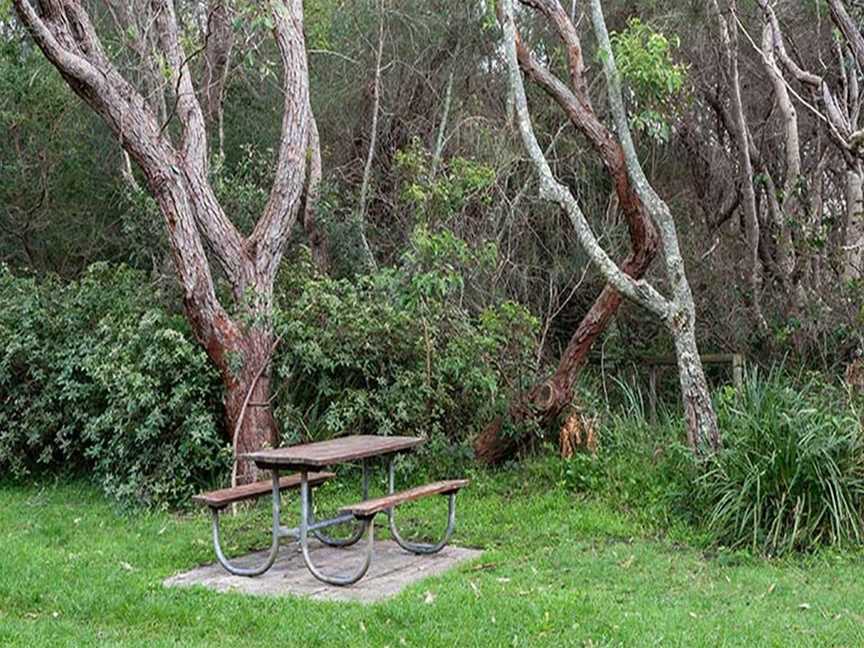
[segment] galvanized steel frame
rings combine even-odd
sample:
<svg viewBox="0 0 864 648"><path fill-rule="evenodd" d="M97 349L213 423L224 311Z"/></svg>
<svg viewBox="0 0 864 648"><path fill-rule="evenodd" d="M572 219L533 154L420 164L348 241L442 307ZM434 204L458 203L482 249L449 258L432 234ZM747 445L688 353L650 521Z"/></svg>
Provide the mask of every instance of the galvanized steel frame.
<svg viewBox="0 0 864 648"><path fill-rule="evenodd" d="M301 471L300 500L300 526L293 528L281 526L281 498L278 469L272 469L272 542L267 556L263 563L254 567L243 567L235 564L225 556L221 545L219 515L220 509L212 508L212 534L214 547L218 562L232 575L251 577L263 574L273 566L277 557L281 537L291 537L299 542L305 565L316 579L332 585L343 586L354 584L366 574L372 561L374 540L374 516L360 520L348 513L317 521L315 520L312 490L309 483L307 470ZM325 544L332 547L349 547L366 535L366 545L362 561L355 571L346 575L325 575L312 561L309 550L308 541L310 533ZM390 532L395 540L404 550L417 554L432 554L438 552L447 544L455 528L455 492L448 493L448 521L442 540L432 544L416 543L404 540L399 532L395 522L395 506L386 510ZM357 526L349 537L342 539L329 536L320 530L353 521ZM365 459L362 463L362 486L363 500L368 499L369 485L369 467ZM388 493L395 494L395 462L391 456L388 463Z"/></svg>

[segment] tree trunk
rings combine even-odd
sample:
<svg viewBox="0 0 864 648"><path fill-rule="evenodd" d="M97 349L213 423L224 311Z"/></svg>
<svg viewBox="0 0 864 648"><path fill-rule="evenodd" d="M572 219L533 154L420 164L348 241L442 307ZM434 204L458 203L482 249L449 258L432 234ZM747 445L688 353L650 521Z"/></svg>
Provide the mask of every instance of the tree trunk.
<svg viewBox="0 0 864 648"><path fill-rule="evenodd" d="M763 314L761 297L762 287L762 273L759 255L760 229L757 211L754 181L754 173L749 140L749 129L744 111L740 79L738 56L737 26L735 22L736 5L735 0L731 0L727 3L728 23L721 10L717 0L713 0L713 7L716 12L727 65L727 80L729 85L733 114L733 119L729 120L729 125L733 130L740 160L740 177L742 189L742 200L746 237L748 245L748 279L751 291L754 319L762 331L767 331L767 324Z"/></svg>
<svg viewBox="0 0 864 648"><path fill-rule="evenodd" d="M313 263L322 274L327 274L331 266L330 246L325 224L320 222L317 206L320 196L320 187L322 172L322 168L319 133L314 115L310 115L309 122L309 171L303 201L303 227L305 231Z"/></svg>
<svg viewBox="0 0 864 648"><path fill-rule="evenodd" d="M550 426L571 404L574 387L578 376L594 343L604 331L622 303L623 298L612 286L607 284L574 333L561 357L556 371L547 379L515 398L509 407L506 415L509 421L517 425L532 420L542 427ZM497 416L475 440L473 444L476 460L490 466L511 458L525 441L516 436L502 434L504 419ZM645 237L644 230L640 237L632 240L633 250L623 266L624 271L635 279L642 277L656 254L656 236Z"/></svg>
<svg viewBox="0 0 864 648"><path fill-rule="evenodd" d="M694 318L691 312L688 316L680 318L669 326L674 340L686 427L689 445L699 455L706 449L717 450L720 446L720 439L718 423L707 384L695 336Z"/></svg>
<svg viewBox="0 0 864 648"><path fill-rule="evenodd" d="M14 0L15 10L37 44L71 88L104 120L131 159L138 165L165 220L172 257L183 294L186 316L196 337L222 375L226 390L224 402L230 440L239 454L276 443L276 429L270 406L270 361L274 347L274 334L269 323L273 308L273 285L305 193L313 205L320 171L316 145L311 162L306 164L313 122L309 100L302 0L282 0L270 4L273 33L282 63L283 114L278 156L268 202L250 235L244 236L224 213L208 180L209 160L206 121L192 77L189 61L199 52L186 56L183 34L171 0L151 0L153 52L139 43L140 55L160 70L164 86L172 89L174 101L170 117L178 126L172 129L143 96L117 69L100 41L94 24L80 1L66 0L34 3L29 0ZM229 4L213 0L208 18L208 77L205 90L209 112L220 111L232 35ZM234 319L218 298L208 255L218 263L232 289L235 305L242 309L252 295L251 326ZM255 479L255 470L244 463L237 466L243 482Z"/></svg>
<svg viewBox="0 0 864 648"><path fill-rule="evenodd" d="M236 463L233 482L241 484L257 481L257 469L253 463L241 459L241 455L267 447L276 447L278 435L270 401L271 391L271 371L270 367L274 346L272 332L256 330L248 334L228 357L236 356L242 358L242 367L235 373L229 363L222 371L225 392L224 403L228 434L235 450Z"/></svg>
<svg viewBox="0 0 864 648"><path fill-rule="evenodd" d="M557 31L567 48L571 81L569 87L558 80L541 64L517 37L516 46L520 68L554 100L567 115L574 127L585 136L603 161L604 167L612 182L620 208L625 217L632 248L620 269L634 279L642 278L656 255L658 247L657 232L628 176L624 152L619 142L599 119L594 110L585 84L583 58L579 39L570 19L557 3L541 3L537 5L523 2L544 14ZM622 296L611 284L607 284L572 335L555 371L549 378L516 397L508 408L507 418L516 425L532 420L544 428L555 421L571 404L573 388L593 344L605 330L623 301ZM503 417L496 417L474 441L475 456L482 464L495 464L512 457L525 440L515 436L502 434Z"/></svg>
<svg viewBox="0 0 864 648"><path fill-rule="evenodd" d="M847 170L846 179L846 221L843 228L843 254L842 263L844 280L849 281L859 279L864 271L864 213L864 186L860 162L857 170Z"/></svg>

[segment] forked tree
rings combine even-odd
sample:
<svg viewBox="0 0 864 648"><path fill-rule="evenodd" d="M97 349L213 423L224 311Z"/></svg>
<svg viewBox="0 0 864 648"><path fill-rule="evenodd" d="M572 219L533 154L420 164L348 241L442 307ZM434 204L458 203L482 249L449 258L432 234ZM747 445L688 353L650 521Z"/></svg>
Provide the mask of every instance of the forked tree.
<svg viewBox="0 0 864 648"><path fill-rule="evenodd" d="M187 52L172 0L140 0L134 11L148 14L145 58L164 75L167 115L161 118L151 99L152 91L146 94L130 82L102 44L91 15L80 0L14 0L15 11L41 50L69 85L104 121L139 170L164 219L176 273L181 285L186 315L196 337L219 370L225 387L224 405L228 431L237 455L276 442L276 428L270 407L270 362L276 342L272 320L274 282L294 222L315 193L320 171L317 131L310 107L302 0L272 0L260 8L270 14L273 35L281 58L284 101L280 141L272 189L262 214L249 235L242 234L221 207L208 178L209 153L207 125L201 98L209 105L213 87L195 87L190 62L199 52ZM211 258L230 285L233 304L223 304L216 295ZM240 462L237 475L242 482L254 479L254 467ZM205 8L216 19L223 15L223 2L215 1ZM214 31L225 21L214 19L206 22Z"/></svg>
<svg viewBox="0 0 864 648"><path fill-rule="evenodd" d="M658 249L658 235L644 203L628 175L624 151L620 142L597 115L592 103L581 41L572 17L557 0L519 0L521 5L531 9L547 22L565 49L568 76L567 80L558 77L535 55L517 33L515 42L519 66L528 78L542 89L567 117L575 129L584 137L600 159L613 187L615 200L626 221L631 247L630 252L621 264L622 271L634 279L640 279L651 265ZM518 424L532 420L544 426L556 420L571 405L575 383L592 347L604 332L622 304L622 294L608 282L572 334L554 372L512 401L507 413L511 423ZM490 423L474 442L475 454L482 463L495 464L509 458L518 450L519 438L503 433L503 418L498 418Z"/></svg>
<svg viewBox="0 0 864 648"><path fill-rule="evenodd" d="M519 40L514 21L512 0L503 0L500 4L507 68L520 136L538 177L541 197L559 205L569 218L580 242L593 263L617 292L650 311L666 326L674 340L689 443L696 452L719 447L720 439L718 425L707 386L695 336L695 309L679 246L675 222L667 204L655 191L643 171L632 137L622 93L621 83L604 18L600 0L590 0L590 11L605 78L608 98L618 140L623 153L626 171L633 189L657 228L663 252L666 274L672 295L667 297L645 280L633 277L614 261L600 245L572 192L556 179L534 133L520 68ZM525 4L536 5L559 4L536 0ZM568 14L560 12L563 20Z"/></svg>

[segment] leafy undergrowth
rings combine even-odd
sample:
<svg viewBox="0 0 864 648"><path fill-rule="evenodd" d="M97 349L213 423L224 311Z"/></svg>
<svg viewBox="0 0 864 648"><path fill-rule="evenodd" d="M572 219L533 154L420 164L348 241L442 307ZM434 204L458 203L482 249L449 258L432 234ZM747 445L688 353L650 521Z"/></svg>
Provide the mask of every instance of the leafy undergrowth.
<svg viewBox="0 0 864 648"><path fill-rule="evenodd" d="M202 513L180 516L158 513L119 514L95 488L82 483L0 487L0 646L145 646L243 646L278 643L305 646L620 646L861 645L864 640L864 589L861 554L822 551L804 558L767 561L739 553L708 554L659 537L649 517L573 492L558 461L539 461L517 470L474 473L472 485L459 497L458 544L484 548L483 557L443 576L417 583L392 600L373 605L316 602L296 598L264 599L199 590L169 590L160 585L165 576L212 560L208 518ZM230 554L266 545L267 503L263 502L226 522ZM442 501L437 499L404 507L403 520L440 517ZM351 496L347 491L329 487L319 499L328 510ZM296 506L296 498L288 496L286 506Z"/></svg>

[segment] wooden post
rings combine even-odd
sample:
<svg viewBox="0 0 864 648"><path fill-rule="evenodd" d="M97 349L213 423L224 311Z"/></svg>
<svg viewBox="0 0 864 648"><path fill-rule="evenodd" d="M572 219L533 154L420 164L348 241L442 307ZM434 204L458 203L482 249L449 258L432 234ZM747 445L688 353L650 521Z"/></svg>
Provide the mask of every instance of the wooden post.
<svg viewBox="0 0 864 648"><path fill-rule="evenodd" d="M732 373L733 383L736 390L740 395L743 389L744 369L744 355L735 353L732 358Z"/></svg>

